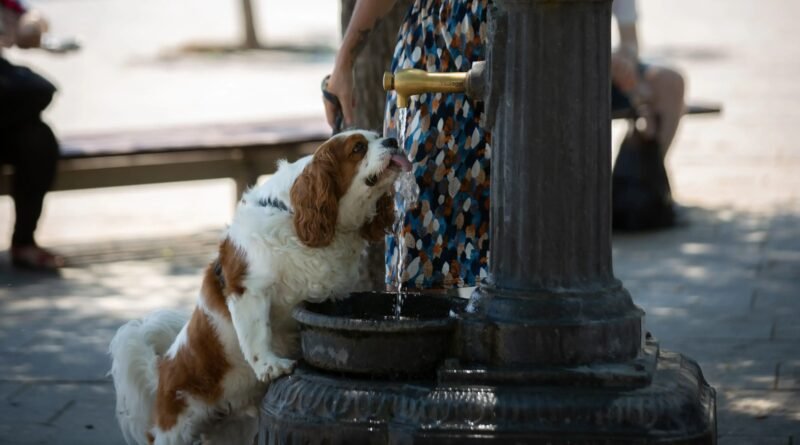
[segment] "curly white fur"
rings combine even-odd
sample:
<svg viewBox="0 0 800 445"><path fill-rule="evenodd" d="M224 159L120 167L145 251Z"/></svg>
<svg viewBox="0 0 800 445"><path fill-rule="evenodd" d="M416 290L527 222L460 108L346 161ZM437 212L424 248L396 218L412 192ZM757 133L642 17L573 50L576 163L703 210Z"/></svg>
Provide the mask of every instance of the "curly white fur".
<svg viewBox="0 0 800 445"><path fill-rule="evenodd" d="M176 338L186 322L186 316L172 311L158 311L147 316L143 319L130 321L120 328L110 343L110 352L113 358L111 371L117 396L116 405L116 416L120 425L126 443L147 444L147 436L152 419L152 413L158 381L157 366L158 357L164 354Z"/></svg>

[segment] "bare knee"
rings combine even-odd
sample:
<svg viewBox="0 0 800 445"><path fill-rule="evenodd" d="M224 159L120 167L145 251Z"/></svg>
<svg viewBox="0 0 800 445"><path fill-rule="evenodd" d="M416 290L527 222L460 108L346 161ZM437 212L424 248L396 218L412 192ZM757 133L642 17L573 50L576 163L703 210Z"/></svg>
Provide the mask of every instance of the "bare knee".
<svg viewBox="0 0 800 445"><path fill-rule="evenodd" d="M656 97L666 103L683 103L686 87L684 77L677 71L670 68L662 67L652 67L648 72L646 77Z"/></svg>

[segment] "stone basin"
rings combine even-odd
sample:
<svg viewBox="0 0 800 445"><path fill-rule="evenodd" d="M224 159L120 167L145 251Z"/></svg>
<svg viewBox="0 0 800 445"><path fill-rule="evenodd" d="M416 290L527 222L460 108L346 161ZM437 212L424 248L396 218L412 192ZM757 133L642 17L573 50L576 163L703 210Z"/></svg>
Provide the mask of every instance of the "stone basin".
<svg viewBox="0 0 800 445"><path fill-rule="evenodd" d="M368 374L381 377L415 376L433 373L450 350L451 339L457 320L454 314L462 311L466 301L454 297L432 296L410 293L404 295L398 316L396 312L397 293L368 292L351 294L347 299L317 303L305 303L295 308L293 315L300 327L303 358L310 366L329 371L354 374Z"/></svg>

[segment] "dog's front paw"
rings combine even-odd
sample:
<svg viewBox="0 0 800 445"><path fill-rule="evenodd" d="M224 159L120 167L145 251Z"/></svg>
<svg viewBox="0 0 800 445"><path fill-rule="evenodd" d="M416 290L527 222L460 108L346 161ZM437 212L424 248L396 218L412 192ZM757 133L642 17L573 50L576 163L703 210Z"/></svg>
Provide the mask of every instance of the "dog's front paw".
<svg viewBox="0 0 800 445"><path fill-rule="evenodd" d="M289 359L275 356L267 357L254 364L254 369L257 376L261 381L267 383L283 375L290 374L294 368L297 361Z"/></svg>

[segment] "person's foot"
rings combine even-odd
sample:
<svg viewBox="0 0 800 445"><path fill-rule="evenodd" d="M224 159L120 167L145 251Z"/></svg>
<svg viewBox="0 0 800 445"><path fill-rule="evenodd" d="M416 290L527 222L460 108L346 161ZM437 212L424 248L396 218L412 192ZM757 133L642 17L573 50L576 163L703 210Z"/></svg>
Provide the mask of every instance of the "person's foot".
<svg viewBox="0 0 800 445"><path fill-rule="evenodd" d="M690 217L690 208L677 203L673 202L673 227L682 228L687 227L691 224Z"/></svg>
<svg viewBox="0 0 800 445"><path fill-rule="evenodd" d="M40 271L56 271L65 266L65 261L63 257L47 250L36 245L27 245L23 246L12 246L10 252L12 265L19 268Z"/></svg>

